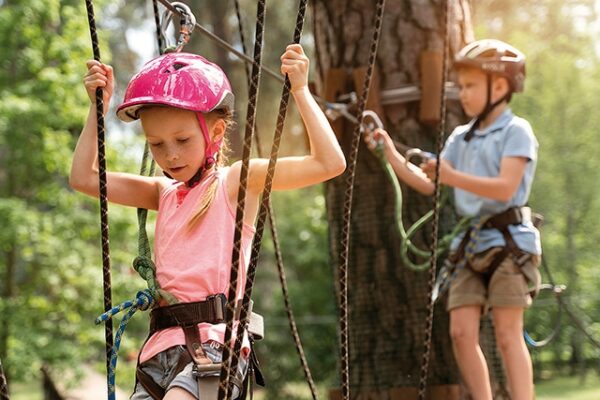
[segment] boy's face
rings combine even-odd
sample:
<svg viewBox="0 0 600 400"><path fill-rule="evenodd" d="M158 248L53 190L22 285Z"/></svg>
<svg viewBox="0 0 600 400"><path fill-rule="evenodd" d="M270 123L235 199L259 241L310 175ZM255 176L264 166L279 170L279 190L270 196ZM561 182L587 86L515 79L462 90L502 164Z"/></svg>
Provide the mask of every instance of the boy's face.
<svg viewBox="0 0 600 400"><path fill-rule="evenodd" d="M464 67L458 70L458 81L460 92L460 100L466 115L470 118L472 118L482 113L486 105L488 93L487 82L487 75L479 69Z"/></svg>

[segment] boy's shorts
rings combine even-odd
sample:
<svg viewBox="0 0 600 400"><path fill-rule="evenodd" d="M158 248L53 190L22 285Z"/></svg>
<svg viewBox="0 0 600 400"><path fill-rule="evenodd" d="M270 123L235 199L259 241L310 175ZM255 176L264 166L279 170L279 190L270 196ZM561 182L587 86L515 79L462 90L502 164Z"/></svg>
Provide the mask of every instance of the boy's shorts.
<svg viewBox="0 0 600 400"><path fill-rule="evenodd" d="M188 350L183 346L179 345L170 348L156 355L149 360L141 364L142 370L153 378L153 380L167 392L174 387L178 387L184 389L198 399L198 387L197 378L192 374L193 362L188 363L183 370L176 375L175 370L180 358ZM207 356L214 362L221 362L222 356L222 352L220 349L221 344L213 345L209 343L203 343L202 346ZM134 393L131 395L130 400L153 400L150 395L139 382L136 385ZM248 364L248 360L242 357L239 361L238 366L237 377L240 382L244 380L247 370ZM233 387L232 399L236 399L240 394L240 390L235 384ZM217 371L213 375L218 377L221 371Z"/></svg>
<svg viewBox="0 0 600 400"><path fill-rule="evenodd" d="M493 247L481 253L475 254L469 261L470 267L465 267L458 270L450 285L447 307L448 311L463 306L482 305L484 314L489 308L498 307L514 307L527 308L532 304L532 292L537 292L541 282L541 278L538 268L542 256L531 254L522 266L518 265L510 254L503 260L492 275L487 286L483 277L499 252L504 248L500 247Z"/></svg>

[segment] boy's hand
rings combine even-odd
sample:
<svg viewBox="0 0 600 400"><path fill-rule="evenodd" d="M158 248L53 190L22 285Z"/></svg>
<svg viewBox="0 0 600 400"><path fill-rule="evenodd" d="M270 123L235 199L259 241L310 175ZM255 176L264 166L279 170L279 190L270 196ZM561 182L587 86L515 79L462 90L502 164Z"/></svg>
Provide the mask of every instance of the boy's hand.
<svg viewBox="0 0 600 400"><path fill-rule="evenodd" d="M294 92L308 86L309 59L304 52L301 45L297 44L287 45L285 53L281 57L281 70L282 74L287 74L291 84L291 91Z"/></svg>
<svg viewBox="0 0 600 400"><path fill-rule="evenodd" d="M385 155L389 158L389 154L395 147L393 141L389 135L387 131L378 128L373 131L366 131L364 135L364 140L367 146L370 150L374 150L378 144L382 144Z"/></svg>
<svg viewBox="0 0 600 400"><path fill-rule="evenodd" d="M448 184L448 180L450 176L454 170L448 161L441 159L440 168L440 183ZM428 161L420 165L422 171L428 176L429 180L430 178L433 182L435 178L436 166L437 162L436 159L429 159Z"/></svg>
<svg viewBox="0 0 600 400"><path fill-rule="evenodd" d="M101 87L103 90L103 99L106 113L114 88L114 83L113 70L111 66L103 64L95 60L88 60L86 63L88 70L83 80L88 96L92 104L96 104L96 88Z"/></svg>

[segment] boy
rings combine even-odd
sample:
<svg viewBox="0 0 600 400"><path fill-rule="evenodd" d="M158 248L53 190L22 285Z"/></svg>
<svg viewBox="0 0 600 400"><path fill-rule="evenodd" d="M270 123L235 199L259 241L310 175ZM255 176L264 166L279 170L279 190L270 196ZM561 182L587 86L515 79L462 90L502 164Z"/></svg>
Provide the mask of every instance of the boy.
<svg viewBox="0 0 600 400"><path fill-rule="evenodd" d="M460 100L466 115L473 119L470 123L457 127L448 139L441 155L440 183L453 187L456 211L461 216L475 217L478 221L488 221L479 228L473 228L454 239L449 257L456 267L456 276L451 280L447 307L450 313L450 333L456 358L464 381L474 400L493 400L486 363L479 344L479 326L481 314L491 307L497 343L506 368L512 400L531 400L534 396L531 360L522 334L524 309L532 303L529 285L537 289L540 279L538 269L541 252L539 233L532 223L526 208L536 164L538 143L528 122L514 115L508 106L513 93L522 91L525 77L525 56L512 46L497 40L479 40L460 50L454 64L460 89ZM385 155L399 178L418 191L427 195L433 194L436 160L427 160L420 168L405 161L404 157L397 152L389 135L384 130L376 130L366 142L383 141ZM468 245L469 240L476 245L473 251Z"/></svg>

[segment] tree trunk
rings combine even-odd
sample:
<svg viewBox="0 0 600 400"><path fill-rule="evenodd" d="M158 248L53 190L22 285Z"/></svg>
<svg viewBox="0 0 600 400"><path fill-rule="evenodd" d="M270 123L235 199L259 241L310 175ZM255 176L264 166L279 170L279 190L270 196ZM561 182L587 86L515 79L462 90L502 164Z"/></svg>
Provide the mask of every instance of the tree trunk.
<svg viewBox="0 0 600 400"><path fill-rule="evenodd" d="M356 169L348 272L350 344L350 379L352 398L395 398L398 388L418 387L426 314L428 272L413 272L402 264L399 253L400 245L399 233L393 222L395 199L392 187L386 178L378 161L361 142ZM443 0L387 1L377 60L378 78L371 87L370 103L377 105L377 98L384 91L410 85L425 88L441 76L441 68L425 76L419 60L429 54L441 61L444 43ZM332 93L339 95L355 90L360 96L361 86L351 87L352 75L358 69L367 65L376 0L315 0L315 38L318 55L315 60L323 81L319 83L322 95L332 101ZM419 100L385 105L379 109L386 129L395 141L407 146L433 151L439 124L421 123ZM448 333L448 315L440 302L436 308L428 385L458 384L459 378ZM330 247L334 264L338 266L339 247L346 175L329 182L326 188L328 215L330 226ZM451 2L449 49L450 60L458 49L473 40L468 1ZM432 201L403 186L403 221L407 227L432 208ZM337 121L333 123L346 155L349 150L353 128L351 124ZM448 101L447 134L464 119L457 101ZM455 221L452 210L449 206L442 211L441 232L446 232ZM414 241L424 249L428 246L430 231L426 229ZM348 82L345 86L338 81L345 76ZM336 84L339 90L331 90Z"/></svg>

